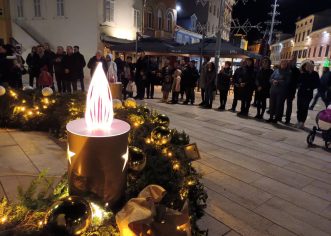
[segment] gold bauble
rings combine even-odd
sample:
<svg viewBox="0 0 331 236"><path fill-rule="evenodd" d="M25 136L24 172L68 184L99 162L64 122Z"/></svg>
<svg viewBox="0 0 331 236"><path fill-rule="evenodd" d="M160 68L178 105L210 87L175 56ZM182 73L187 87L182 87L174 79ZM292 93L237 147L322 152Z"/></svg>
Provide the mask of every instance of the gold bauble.
<svg viewBox="0 0 331 236"><path fill-rule="evenodd" d="M54 93L53 92L52 88L48 87L46 87L42 89L42 95L46 97L50 96Z"/></svg>
<svg viewBox="0 0 331 236"><path fill-rule="evenodd" d="M115 109L119 109L123 108L123 105L121 100L117 99L113 99L112 103L113 101L113 108Z"/></svg>
<svg viewBox="0 0 331 236"><path fill-rule="evenodd" d="M144 152L139 148L131 146L129 148L129 163L128 161L129 169L131 169L133 171L138 172L142 171L145 168L146 164L146 156Z"/></svg>
<svg viewBox="0 0 331 236"><path fill-rule="evenodd" d="M6 92L6 88L2 86L0 86L0 96L6 95L5 94Z"/></svg>
<svg viewBox="0 0 331 236"><path fill-rule="evenodd" d="M164 145L169 143L171 139L171 133L169 129L169 128L163 126L159 126L159 127L154 128L151 134L151 138L153 142L157 145Z"/></svg>
<svg viewBox="0 0 331 236"><path fill-rule="evenodd" d="M127 98L124 102L124 106L127 108L135 108L137 107L137 103L136 103L135 99L131 98Z"/></svg>
<svg viewBox="0 0 331 236"><path fill-rule="evenodd" d="M154 123L156 123L158 125L162 126L169 127L170 120L168 116L164 114L160 114L156 116Z"/></svg>
<svg viewBox="0 0 331 236"><path fill-rule="evenodd" d="M70 196L65 198L54 203L46 215L45 221L46 227L50 229L52 232L56 232L57 235L62 235L66 234L73 235L79 235L84 233L88 229L91 224L92 218L92 211L90 205L87 201L80 197L74 196Z"/></svg>
<svg viewBox="0 0 331 236"><path fill-rule="evenodd" d="M130 124L134 127L138 127L142 125L142 123L143 125L145 121L144 117L138 115L132 114L133 115L129 115Z"/></svg>

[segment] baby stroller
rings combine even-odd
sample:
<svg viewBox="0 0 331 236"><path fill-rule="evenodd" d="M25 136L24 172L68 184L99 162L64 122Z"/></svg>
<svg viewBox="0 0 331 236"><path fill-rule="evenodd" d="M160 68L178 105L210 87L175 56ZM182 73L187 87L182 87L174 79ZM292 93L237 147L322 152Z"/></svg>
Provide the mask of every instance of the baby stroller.
<svg viewBox="0 0 331 236"><path fill-rule="evenodd" d="M330 146L331 142L331 104L327 109L322 111L317 114L316 119L316 125L318 126L314 126L312 132L311 130L308 136L307 135L307 140L308 146L312 146L317 132L320 132L323 140L325 143L325 147L327 150Z"/></svg>

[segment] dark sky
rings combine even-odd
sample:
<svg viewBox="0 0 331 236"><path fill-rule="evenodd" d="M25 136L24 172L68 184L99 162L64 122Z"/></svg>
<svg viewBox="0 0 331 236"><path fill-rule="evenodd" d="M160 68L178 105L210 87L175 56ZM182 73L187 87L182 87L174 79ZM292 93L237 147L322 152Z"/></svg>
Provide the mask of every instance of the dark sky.
<svg viewBox="0 0 331 236"><path fill-rule="evenodd" d="M282 23L277 26L277 30L283 31L285 33L289 33L293 34L295 29L295 22L298 17L304 17L316 12L321 11L325 9L331 8L331 0L279 0L279 6L278 10L281 14L277 17ZM248 17L252 23L255 24L259 22L264 22L272 18L267 13L272 11L271 5L275 0L256 0L254 3L254 0L250 0L246 5L241 4L241 3L234 7L233 18L238 18L242 21L245 21ZM253 30L249 35L249 40L253 40L261 37L263 35ZM266 26L263 24L264 28Z"/></svg>

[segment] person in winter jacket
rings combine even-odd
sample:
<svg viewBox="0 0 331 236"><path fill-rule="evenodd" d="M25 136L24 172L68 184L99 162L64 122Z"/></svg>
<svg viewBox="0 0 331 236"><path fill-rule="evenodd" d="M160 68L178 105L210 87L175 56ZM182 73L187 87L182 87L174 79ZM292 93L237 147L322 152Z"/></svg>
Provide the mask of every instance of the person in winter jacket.
<svg viewBox="0 0 331 236"><path fill-rule="evenodd" d="M168 102L169 93L170 93L172 86L172 71L173 71L171 66L169 62L168 60L164 66L161 71L162 77L162 86L161 90L163 95L162 100L162 102Z"/></svg>
<svg viewBox="0 0 331 236"><path fill-rule="evenodd" d="M207 65L210 60L210 58L206 58L201 67L201 71L199 81L199 87L201 90L201 98L202 102L198 105L200 106L204 106L205 104L205 87L206 79Z"/></svg>
<svg viewBox="0 0 331 236"><path fill-rule="evenodd" d="M64 50L62 46L58 46L57 49L57 51L55 55L54 64L54 69L56 80L58 91L60 93L65 93L66 90L65 79L64 67L63 60L65 56L65 54Z"/></svg>
<svg viewBox="0 0 331 236"><path fill-rule="evenodd" d="M288 92L286 98L286 119L285 124L290 124L291 117L292 115L292 111L293 101L296 95L297 88L298 84L298 80L300 75L300 72L296 65L296 59L294 56L293 58L289 63L291 73L290 80L288 86Z"/></svg>
<svg viewBox="0 0 331 236"><path fill-rule="evenodd" d="M285 100L288 93L290 79L291 77L291 72L287 61L283 60L284 61L281 61L279 69L276 69L271 76L270 81L271 85L270 94L270 119L267 121L270 122L276 123L282 120L283 113Z"/></svg>
<svg viewBox="0 0 331 236"><path fill-rule="evenodd" d="M83 91L85 91L84 76L84 67L86 66L86 62L84 57L80 52L79 50L79 46L75 45L77 46L74 46L74 50L75 64L75 70L77 73L77 79L80 83L81 89Z"/></svg>
<svg viewBox="0 0 331 236"><path fill-rule="evenodd" d="M34 86L34 82L35 78L37 81L37 76L38 72L36 70L36 63L37 51L37 47L32 47L31 51L28 55L26 59L26 62L28 66L29 78L29 84L32 88Z"/></svg>
<svg viewBox="0 0 331 236"><path fill-rule="evenodd" d="M301 68L301 72L298 83L298 87L297 114L297 118L298 122L297 124L297 128L304 128L304 124L306 120L308 115L309 105L313 97L313 93L314 89L318 88L320 83L320 81L318 73L314 70L314 66L310 60L308 60L303 62Z"/></svg>
<svg viewBox="0 0 331 236"><path fill-rule="evenodd" d="M100 50L98 50L95 55L91 58L90 59L87 66L90 70L90 73L91 77L92 77L96 68L98 64L98 63L102 63L103 67L103 69L106 75L108 69L107 64L107 63Z"/></svg>
<svg viewBox="0 0 331 236"><path fill-rule="evenodd" d="M240 80L241 82L244 72L244 68L245 68L247 63L246 62L245 60L242 60L240 64L240 67L235 70L233 77L232 82L234 89L234 96L232 106L233 107L229 110L236 113L236 109L239 98L240 100L239 94Z"/></svg>
<svg viewBox="0 0 331 236"><path fill-rule="evenodd" d="M218 75L217 84L217 88L220 92L220 106L218 109L222 111L224 111L226 106L227 98L231 83L231 79L233 75L233 73L231 67L231 62L227 61L226 60L224 67L219 73Z"/></svg>
<svg viewBox="0 0 331 236"><path fill-rule="evenodd" d="M269 99L270 95L270 78L273 72L271 68L271 63L270 59L266 57L267 58L263 58L261 63L261 67L257 74L255 82L256 86L256 94L255 92L257 111L257 115L254 117L258 119L263 119L264 114L266 109L266 102L268 97Z"/></svg>
<svg viewBox="0 0 331 236"><path fill-rule="evenodd" d="M118 80L117 67L116 63L111 59L113 58L112 54L108 54L106 57L107 65L108 68L107 73L107 78L109 83L116 83Z"/></svg>
<svg viewBox="0 0 331 236"><path fill-rule="evenodd" d="M174 73L174 77L172 85L172 99L171 103L173 104L177 104L178 102L180 90L181 74L182 74L181 70L177 69L176 69Z"/></svg>
<svg viewBox="0 0 331 236"><path fill-rule="evenodd" d="M197 82L200 76L199 75L198 71L195 66L195 61L191 61L188 66L187 66L183 72L182 78L183 82L182 85L184 86L186 95L186 99L183 103L184 105L188 105L186 104L191 103L191 105L193 105L195 101L195 95L194 90L197 85Z"/></svg>
<svg viewBox="0 0 331 236"><path fill-rule="evenodd" d="M240 78L239 83L239 94L241 101L241 111L237 114L243 116L248 116L250 106L252 98L255 85L256 72L254 66L254 61L251 57L245 60L247 64L243 71L242 78Z"/></svg>
<svg viewBox="0 0 331 236"><path fill-rule="evenodd" d="M64 77L66 88L66 92L69 93L77 91L77 73L75 65L75 57L73 53L73 47L71 46L67 46L66 50L66 54L64 58L63 57L64 73L65 73Z"/></svg>
<svg viewBox="0 0 331 236"><path fill-rule="evenodd" d="M213 62L209 62L207 65L207 68L205 78L205 103L204 108L209 109L211 109L214 97L214 94L216 90L216 68L214 63Z"/></svg>

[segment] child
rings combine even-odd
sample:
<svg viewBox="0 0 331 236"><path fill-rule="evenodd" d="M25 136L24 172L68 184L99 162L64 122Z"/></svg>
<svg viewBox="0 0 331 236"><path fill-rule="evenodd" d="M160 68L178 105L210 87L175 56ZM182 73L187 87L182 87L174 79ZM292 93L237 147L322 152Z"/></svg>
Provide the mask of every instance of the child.
<svg viewBox="0 0 331 236"><path fill-rule="evenodd" d="M180 89L181 78L181 74L182 74L181 70L177 69L176 69L174 73L174 79L172 85L172 99L171 103L173 104L177 104L178 103L179 95L181 88Z"/></svg>
<svg viewBox="0 0 331 236"><path fill-rule="evenodd" d="M52 75L48 72L48 68L49 67L45 66L41 68L41 72L38 79L38 87L42 89L43 88L48 87L52 87L53 85L53 79Z"/></svg>

